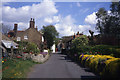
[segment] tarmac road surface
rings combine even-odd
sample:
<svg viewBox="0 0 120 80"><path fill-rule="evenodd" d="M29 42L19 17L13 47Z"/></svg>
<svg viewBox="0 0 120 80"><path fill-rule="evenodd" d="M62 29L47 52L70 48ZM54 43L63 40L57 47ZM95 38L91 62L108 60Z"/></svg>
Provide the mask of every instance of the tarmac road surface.
<svg viewBox="0 0 120 80"><path fill-rule="evenodd" d="M86 78L88 79L91 78L98 78L96 79L100 78L93 73L89 71L89 69L81 67L77 64L68 58L66 57L68 56L58 53L54 53L53 55L52 53L48 61L42 64L37 64L33 67L31 73L30 71L27 77L30 78L82 78L80 79L84 78L82 79Z"/></svg>

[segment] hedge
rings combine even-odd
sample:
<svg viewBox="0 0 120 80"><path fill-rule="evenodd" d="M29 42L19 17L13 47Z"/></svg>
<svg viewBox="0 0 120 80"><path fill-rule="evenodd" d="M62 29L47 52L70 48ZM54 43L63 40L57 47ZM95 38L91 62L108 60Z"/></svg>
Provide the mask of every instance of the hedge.
<svg viewBox="0 0 120 80"><path fill-rule="evenodd" d="M83 54L79 56L80 63L84 66L89 68L93 71L97 73L103 77L106 78L117 78L118 79L119 78L120 80L119 72L120 74L120 58L116 58L108 55L85 55Z"/></svg>
<svg viewBox="0 0 120 80"><path fill-rule="evenodd" d="M95 46L80 46L76 48L71 48L70 53L71 51L71 55L73 55L77 53L78 54L83 54L81 53L86 54L92 54L90 55L98 54L107 55L111 55L118 58L120 57L120 47L116 46L102 45L97 45Z"/></svg>

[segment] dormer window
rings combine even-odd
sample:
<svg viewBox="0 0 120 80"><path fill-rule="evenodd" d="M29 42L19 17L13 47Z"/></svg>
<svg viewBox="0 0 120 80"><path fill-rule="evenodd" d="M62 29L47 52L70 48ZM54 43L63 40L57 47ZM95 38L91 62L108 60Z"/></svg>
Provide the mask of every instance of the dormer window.
<svg viewBox="0 0 120 80"><path fill-rule="evenodd" d="M27 36L23 36L25 37L23 38L27 40L29 38Z"/></svg>

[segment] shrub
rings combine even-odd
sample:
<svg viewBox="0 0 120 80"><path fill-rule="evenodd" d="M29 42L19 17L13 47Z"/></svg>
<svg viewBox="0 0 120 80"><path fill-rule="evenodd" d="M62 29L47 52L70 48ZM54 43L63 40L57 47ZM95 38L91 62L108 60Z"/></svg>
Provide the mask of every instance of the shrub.
<svg viewBox="0 0 120 80"><path fill-rule="evenodd" d="M84 51L89 50L90 47L87 46L88 42L88 39L86 35L81 35L83 36L78 37L73 40L72 41L72 46L70 50L71 54L72 55L77 54L79 57L80 53L81 52L86 52Z"/></svg>
<svg viewBox="0 0 120 80"><path fill-rule="evenodd" d="M109 55L113 53L112 50L113 52L112 48L110 51L111 46L105 45L97 45L95 46L94 46L92 50L96 52L99 52L103 54L104 55Z"/></svg>
<svg viewBox="0 0 120 80"><path fill-rule="evenodd" d="M109 55L116 57L120 57L120 48L112 46L106 45L98 45L94 46L79 46L79 48L73 49L75 48L70 49L73 50L70 52L75 53L79 53L90 54L88 55L92 54L96 54Z"/></svg>
<svg viewBox="0 0 120 80"><path fill-rule="evenodd" d="M113 78L120 78L119 76L120 70L120 58L116 58L108 55L83 55L83 54L79 56L79 60L81 60L81 64L86 67L89 67L92 71L96 72L101 75L101 76L107 78L105 77L110 78L108 77Z"/></svg>
<svg viewBox="0 0 120 80"><path fill-rule="evenodd" d="M35 53L39 53L40 51L36 44L34 43L23 41L19 41L21 42L17 42L19 45L19 49L18 50L22 52L24 52L31 53L29 52Z"/></svg>
<svg viewBox="0 0 120 80"><path fill-rule="evenodd" d="M32 43L28 43L26 47L26 52L28 52L31 53L29 52L35 53L39 53L40 52L36 44Z"/></svg>
<svg viewBox="0 0 120 80"><path fill-rule="evenodd" d="M72 42L73 44L72 45L76 47L76 48L80 46L84 46L88 44L88 39L86 35L82 35L82 36L75 38Z"/></svg>
<svg viewBox="0 0 120 80"><path fill-rule="evenodd" d="M103 70L103 72L101 72L101 74L103 77L110 78L108 77L114 78L118 78L116 79L120 78L119 76L120 70L120 58L114 58L110 59L105 62L106 66Z"/></svg>

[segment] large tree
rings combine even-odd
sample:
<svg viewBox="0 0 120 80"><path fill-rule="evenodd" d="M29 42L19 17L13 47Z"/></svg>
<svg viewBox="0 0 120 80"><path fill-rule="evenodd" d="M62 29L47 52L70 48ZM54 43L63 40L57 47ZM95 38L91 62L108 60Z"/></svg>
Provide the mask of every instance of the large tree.
<svg viewBox="0 0 120 80"><path fill-rule="evenodd" d="M106 11L104 8L100 8L96 14L97 18L97 22L96 27L100 33L104 35L109 35L107 36L111 35L116 37L117 39L119 35L120 37L120 2L112 2L112 4L110 6L110 11Z"/></svg>
<svg viewBox="0 0 120 80"><path fill-rule="evenodd" d="M45 34L43 35L45 39L45 41L47 42L47 46L50 50L51 46L55 43L54 42L56 39L59 33L57 31L53 25L49 25L47 26L43 26L42 32Z"/></svg>
<svg viewBox="0 0 120 80"><path fill-rule="evenodd" d="M120 40L120 1L118 2L112 2L111 7L110 5L111 11L111 18L110 16L111 21L111 25L112 33L116 35L117 38L118 36Z"/></svg>

